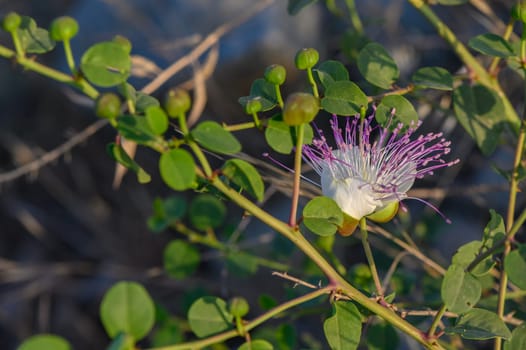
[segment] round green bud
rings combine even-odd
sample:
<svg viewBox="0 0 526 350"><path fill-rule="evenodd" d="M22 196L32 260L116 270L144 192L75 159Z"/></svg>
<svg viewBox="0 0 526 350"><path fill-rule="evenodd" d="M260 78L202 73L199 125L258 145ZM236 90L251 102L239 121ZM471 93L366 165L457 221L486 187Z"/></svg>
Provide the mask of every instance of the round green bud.
<svg viewBox="0 0 526 350"><path fill-rule="evenodd" d="M367 216L367 218L373 221L380 223L385 223L390 221L397 214L399 207L399 201L395 201L390 203L381 209Z"/></svg>
<svg viewBox="0 0 526 350"><path fill-rule="evenodd" d="M177 117L185 113L190 109L191 105L191 100L190 96L187 91L179 88L169 89L164 102L164 107L167 113L171 117Z"/></svg>
<svg viewBox="0 0 526 350"><path fill-rule="evenodd" d="M50 26L49 33L52 40L59 41L64 41L72 39L78 33L79 27L78 23L74 18L67 16L63 16L57 18L53 20Z"/></svg>
<svg viewBox="0 0 526 350"><path fill-rule="evenodd" d="M11 33L18 29L22 21L21 16L14 12L9 12L4 18L2 22L2 28L7 32Z"/></svg>
<svg viewBox="0 0 526 350"><path fill-rule="evenodd" d="M130 53L132 49L132 45L130 41L130 40L125 37L120 35L117 35L113 37L112 41L118 44L122 47L123 47L125 51L129 54Z"/></svg>
<svg viewBox="0 0 526 350"><path fill-rule="evenodd" d="M100 95L96 100L95 105L95 112L97 116L102 118L109 119L114 119L120 114L121 106L121 102L119 96L111 92L107 92L109 93L104 93Z"/></svg>
<svg viewBox="0 0 526 350"><path fill-rule="evenodd" d="M229 302L229 310L231 314L235 317L242 317L249 313L249 305L246 299L245 299L241 297L233 297Z"/></svg>
<svg viewBox="0 0 526 350"><path fill-rule="evenodd" d="M520 1L520 2L516 4L512 7L511 14L512 18L513 18L518 21L520 21L524 23L526 23L526 1Z"/></svg>
<svg viewBox="0 0 526 350"><path fill-rule="evenodd" d="M275 64L268 66L265 71L264 76L265 80L270 83L276 85L281 85L285 82L286 76L286 70L284 66L276 64Z"/></svg>
<svg viewBox="0 0 526 350"><path fill-rule="evenodd" d="M255 97L257 98L253 98L247 101L245 105L245 113L250 115L260 112L262 109L262 105L261 101L259 97Z"/></svg>
<svg viewBox="0 0 526 350"><path fill-rule="evenodd" d="M296 55L295 60L295 64L298 69L303 70L309 69L315 66L319 60L319 54L317 50L313 48L302 48Z"/></svg>
<svg viewBox="0 0 526 350"><path fill-rule="evenodd" d="M311 122L317 114L320 108L318 99L311 94L307 93L294 93L289 95L285 103L283 111L283 119L286 124L291 126L298 125Z"/></svg>

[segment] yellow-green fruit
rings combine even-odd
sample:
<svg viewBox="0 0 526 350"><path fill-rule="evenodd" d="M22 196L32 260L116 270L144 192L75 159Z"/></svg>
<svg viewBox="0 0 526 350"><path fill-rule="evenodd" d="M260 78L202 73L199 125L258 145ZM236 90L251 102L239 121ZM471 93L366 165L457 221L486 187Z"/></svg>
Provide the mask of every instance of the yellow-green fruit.
<svg viewBox="0 0 526 350"><path fill-rule="evenodd" d="M114 119L120 114L121 104L120 98L114 93L110 92L106 93L100 95L97 99L95 105L95 111L96 115L102 118L109 119Z"/></svg>
<svg viewBox="0 0 526 350"><path fill-rule="evenodd" d="M294 93L289 95L285 103L283 111L283 119L286 124L292 126L311 122L315 117L319 111L319 99L308 93Z"/></svg>
<svg viewBox="0 0 526 350"><path fill-rule="evenodd" d="M165 100L164 107L167 113L171 117L178 117L186 112L190 109L191 105L191 100L190 96L187 91L179 88L175 88L168 91Z"/></svg>
<svg viewBox="0 0 526 350"><path fill-rule="evenodd" d="M9 12L4 18L2 22L2 28L7 32L11 33L18 29L21 23L21 18L18 14L14 12Z"/></svg>
<svg viewBox="0 0 526 350"><path fill-rule="evenodd" d="M315 66L319 59L319 54L317 50L313 48L304 48L299 51L296 55L295 60L295 64L297 68L301 70L305 70L311 68Z"/></svg>
<svg viewBox="0 0 526 350"><path fill-rule="evenodd" d="M242 317L249 313L249 305L246 299L245 299L241 297L235 297L230 300L229 305L229 310L232 315L236 317Z"/></svg>
<svg viewBox="0 0 526 350"><path fill-rule="evenodd" d="M50 36L52 40L59 41L64 41L69 40L75 36L78 32L79 28L77 21L73 18L68 16L64 16L56 18L51 24L49 31Z"/></svg>
<svg viewBox="0 0 526 350"><path fill-rule="evenodd" d="M367 216L367 218L373 221L380 223L385 223L389 221L394 218L394 217L397 213L399 208L399 203L400 202L397 201L393 202L388 204L388 205L381 209Z"/></svg>
<svg viewBox="0 0 526 350"><path fill-rule="evenodd" d="M262 106L261 102L259 98L254 98L249 100L248 100L245 106L245 113L252 115L252 114L260 112L262 108Z"/></svg>
<svg viewBox="0 0 526 350"><path fill-rule="evenodd" d="M285 82L286 78L286 70L284 66L276 64L274 64L266 68L264 75L265 80L270 83L276 85L281 85Z"/></svg>

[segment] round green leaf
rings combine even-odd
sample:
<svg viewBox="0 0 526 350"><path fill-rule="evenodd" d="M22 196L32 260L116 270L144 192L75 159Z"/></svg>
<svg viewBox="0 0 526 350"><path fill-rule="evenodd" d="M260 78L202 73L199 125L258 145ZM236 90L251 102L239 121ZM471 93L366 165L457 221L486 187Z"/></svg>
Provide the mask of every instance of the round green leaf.
<svg viewBox="0 0 526 350"><path fill-rule="evenodd" d="M453 78L451 74L446 69L439 67L425 67L416 71L413 75L411 80L417 87L422 88L430 88L440 90L453 90Z"/></svg>
<svg viewBox="0 0 526 350"><path fill-rule="evenodd" d="M349 81L349 73L345 66L341 62L332 60L328 60L320 64L314 71L316 72L317 76L321 83L325 88L335 81Z"/></svg>
<svg viewBox="0 0 526 350"><path fill-rule="evenodd" d="M504 343L504 350L522 350L526 349L526 324L524 323L515 328L511 334L511 339L510 339Z"/></svg>
<svg viewBox="0 0 526 350"><path fill-rule="evenodd" d="M465 244L459 248L455 254L452 259L452 264L462 266L465 270L481 252L482 253L483 246L481 241L473 241ZM480 276L484 275L490 271L494 264L490 256L486 258L475 266L471 272L475 276Z"/></svg>
<svg viewBox="0 0 526 350"><path fill-rule="evenodd" d="M192 224L197 230L205 230L219 227L224 222L226 215L226 208L223 202L213 195L207 194L196 196L192 202L189 209L189 217Z"/></svg>
<svg viewBox="0 0 526 350"><path fill-rule="evenodd" d="M233 154L241 151L241 145L237 139L228 131L223 128L219 123L212 121L205 121L198 124L191 132L191 134L195 140L202 146L212 151L224 154Z"/></svg>
<svg viewBox="0 0 526 350"><path fill-rule="evenodd" d="M239 347L238 350L272 350L274 349L273 345L265 340L258 339L247 342L246 342Z"/></svg>
<svg viewBox="0 0 526 350"><path fill-rule="evenodd" d="M514 250L507 255L504 261L504 267L506 271L511 282L517 285L520 289L526 290L526 273L525 275L526 267L526 245L520 245L519 248Z"/></svg>
<svg viewBox="0 0 526 350"><path fill-rule="evenodd" d="M335 201L330 198L321 196L322 197L316 197L307 203L303 210L303 224L312 232L321 236L326 236L335 234L339 226L343 225L343 213Z"/></svg>
<svg viewBox="0 0 526 350"><path fill-rule="evenodd" d="M499 136L503 129L506 119L504 105L499 95L493 90L485 86L478 84L472 86L465 84L455 89L453 93L453 104L455 113L460 123L468 133L476 142L478 146L485 155L492 153L496 147L499 140Z"/></svg>
<svg viewBox="0 0 526 350"><path fill-rule="evenodd" d="M356 306L351 302L336 301L333 305L333 315L325 320L324 325L324 332L331 349L336 350L350 350L357 349L360 341L362 324L361 315Z"/></svg>
<svg viewBox="0 0 526 350"><path fill-rule="evenodd" d="M222 173L231 181L254 197L259 201L263 201L264 191L264 184L256 168L246 161L239 159L231 159L226 161L222 168Z"/></svg>
<svg viewBox="0 0 526 350"><path fill-rule="evenodd" d="M195 181L196 177L194 160L190 153L182 149L173 149L162 154L159 161L159 168L162 179L168 186L175 190L180 191L191 188Z"/></svg>
<svg viewBox="0 0 526 350"><path fill-rule="evenodd" d="M453 264L448 269L442 282L441 291L442 299L449 310L456 313L464 313L474 307L479 300L481 295L481 286L479 281L470 273L464 272L464 267Z"/></svg>
<svg viewBox="0 0 526 350"><path fill-rule="evenodd" d="M358 56L357 63L359 71L368 82L383 89L390 89L392 85L399 77L399 70L395 62L384 48L383 46L377 43L369 43L361 50Z"/></svg>
<svg viewBox="0 0 526 350"><path fill-rule="evenodd" d="M272 83L260 78L261 79L257 79L252 83L250 91L250 95L242 97L238 100L240 104L244 107L246 107L246 104L250 101L256 99L261 103L261 111L267 111L273 108L278 105L277 97L275 87Z"/></svg>
<svg viewBox="0 0 526 350"><path fill-rule="evenodd" d="M284 123L281 114L278 114L269 119L265 131L265 138L270 147L277 152L283 154L290 154L296 143L295 131L296 129ZM308 124L304 124L304 144L308 144L312 142L313 136L313 128Z"/></svg>
<svg viewBox="0 0 526 350"><path fill-rule="evenodd" d="M16 350L70 350L72 349L69 343L63 338L55 335L47 334L40 334L31 337L25 340Z"/></svg>
<svg viewBox="0 0 526 350"><path fill-rule="evenodd" d="M413 106L405 97L398 95L388 95L382 99L376 110L375 117L378 123L384 126L388 125L392 128L396 127L399 122L407 126L418 121L418 115ZM394 116L391 115L394 108Z"/></svg>
<svg viewBox="0 0 526 350"><path fill-rule="evenodd" d="M458 334L466 339L483 340L497 337L501 337L508 340L511 336L511 333L505 324L496 313L487 310L475 308L464 314L459 317L454 327L448 327L445 331L450 334Z"/></svg>
<svg viewBox="0 0 526 350"><path fill-rule="evenodd" d="M146 109L145 113L145 117L151 129L155 134L160 135L164 133L168 128L169 124L168 117L162 108L158 106L151 106Z"/></svg>
<svg viewBox="0 0 526 350"><path fill-rule="evenodd" d="M100 308L100 317L107 334L113 339L121 332L129 334L136 342L146 336L153 326L155 318L155 309L154 304L149 294L143 286L135 282L118 282L107 291L103 298Z"/></svg>
<svg viewBox="0 0 526 350"><path fill-rule="evenodd" d="M48 52L52 50L56 46L56 42L50 38L48 31L42 28L38 27L35 21L31 17L23 16L20 25L17 29L17 33L19 37L21 45L25 52L39 54Z"/></svg>
<svg viewBox="0 0 526 350"><path fill-rule="evenodd" d="M182 240L172 240L166 247L164 251L164 268L170 276L176 279L183 279L194 273L200 261L200 256L198 250L193 246Z"/></svg>
<svg viewBox="0 0 526 350"><path fill-rule="evenodd" d="M81 69L86 78L95 85L103 87L111 87L125 82L130 74L131 66L131 61L129 53L123 46L115 42L101 42L90 47L84 54L81 59Z"/></svg>
<svg viewBox="0 0 526 350"><path fill-rule="evenodd" d="M135 93L136 97L135 106L137 111L140 112L144 113L148 108L153 106L158 107L160 107L160 103L156 98L141 92L139 91Z"/></svg>
<svg viewBox="0 0 526 350"><path fill-rule="evenodd" d="M189 309L188 314L188 319L191 330L200 338L206 337L229 329L233 327L232 323L233 317L228 311L227 303L223 300L217 297L210 296L206 296L196 300Z"/></svg>
<svg viewBox="0 0 526 350"><path fill-rule="evenodd" d="M123 137L131 141L137 142L137 143L149 146L157 145L159 141L159 137L153 132L149 124L145 118L141 116L131 115L123 115L117 118L117 129Z"/></svg>
<svg viewBox="0 0 526 350"><path fill-rule="evenodd" d="M505 58L514 55L513 49L507 41L503 38L495 34L489 33L485 33L487 34L482 34L470 39L468 45L475 50L483 54L491 56Z"/></svg>
<svg viewBox="0 0 526 350"><path fill-rule="evenodd" d="M336 81L326 86L325 95L321 102L321 107L330 113L345 116L355 115L360 112L361 107L367 107L368 103L367 97L363 91L354 83L349 81Z"/></svg>

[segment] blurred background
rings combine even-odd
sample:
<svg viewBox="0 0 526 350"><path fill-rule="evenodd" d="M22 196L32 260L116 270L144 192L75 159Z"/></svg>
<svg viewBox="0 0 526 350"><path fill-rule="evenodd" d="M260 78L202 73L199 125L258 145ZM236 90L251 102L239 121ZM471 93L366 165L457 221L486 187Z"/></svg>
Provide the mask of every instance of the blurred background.
<svg viewBox="0 0 526 350"><path fill-rule="evenodd" d="M99 304L104 292L118 280L140 281L163 308L182 320L191 301L201 294L212 294L226 298L242 294L254 305L262 292L282 301L290 295L291 283L272 276L272 269L261 267L255 276L239 276L228 269L220 253L200 247L204 257L196 275L183 281L172 279L162 269L162 250L170 240L178 236L176 232L151 233L147 226L154 198L168 196L172 192L158 179L156 154L146 149L138 150L137 161L154 176L150 185L139 185L134 175L127 174L118 188L113 187L115 163L106 153L106 144L115 140L115 131L106 125L51 163L20 176L12 172L66 142L96 121L90 102L69 88L29 72L4 59L0 63L0 341L3 349L14 349L24 339L36 333L54 333L67 338L77 350L105 349L109 342L98 316ZM217 28L240 20L218 40L218 64L210 64L206 86L206 106L200 118L229 123L249 121L237 101L240 96L248 95L252 81L262 76L266 66L277 62L289 68L284 94L306 87L303 73L294 69L293 60L297 49L311 46L320 51L321 59L338 59L349 65L352 79L362 80L352 62L361 39L353 36L347 17L337 17L321 3L309 6L295 16L288 16L284 0L260 2L261 9L245 18L257 2L246 0L202 0L184 1L94 0L0 1L0 17L11 11L33 17L40 26L46 28L55 16L69 15L79 20L80 32L72 42L76 59L91 45L119 34L129 38L133 44L132 54L136 55L134 76L131 81L137 89L143 87L163 69L187 54ZM507 201L505 180L491 169L491 165L509 168L514 150L502 146L489 160L481 155L472 141L458 125L449 107L450 94L431 92L428 97L438 108L415 101L425 131L443 130L454 145L451 159L460 157L461 163L417 184L414 194L440 206L454 224L448 225L423 205L407 201L408 211L395 224L407 229L432 257L445 266L458 245L479 237L489 217L488 208L504 213ZM461 64L422 16L402 0L357 2L367 38L384 44L401 69L400 85L405 84L418 67L438 65L456 74ZM437 8L437 12L465 43L472 36L486 32L502 33L512 2L503 0L474 1L467 5ZM269 151L260 132L238 132L247 155L264 174L270 190L264 206L284 219L288 214L287 194L290 188L287 173L274 168L261 154ZM284 263L302 260L266 227L248 221L243 233L247 249L255 248ZM285 318L271 324L277 327L284 322L294 325L296 342L291 349L322 349L326 347L321 329L326 310L292 319ZM404 257L402 267L412 279L407 288L417 299L424 293L418 261ZM341 261L348 267L364 259L355 243L338 237ZM191 83L194 71L190 64L152 94L160 99L168 87ZM62 49L59 44L54 51L38 57L40 62L67 71ZM504 74L504 87L517 103L522 93L518 86L520 79L511 72ZM242 213L232 206L225 227L236 228L242 218ZM393 256L388 242L377 239L372 243L381 248L387 262ZM1 32L0 43L11 48L10 37ZM197 62L205 68L211 51L207 51ZM176 340L185 330L177 329L171 339ZM159 344L152 336L141 344ZM316 193L314 187L305 185L306 194ZM403 348L419 348L406 341ZM524 207L524 198L519 198L519 208ZM277 156L285 163L291 159ZM261 312L255 307L251 316Z"/></svg>

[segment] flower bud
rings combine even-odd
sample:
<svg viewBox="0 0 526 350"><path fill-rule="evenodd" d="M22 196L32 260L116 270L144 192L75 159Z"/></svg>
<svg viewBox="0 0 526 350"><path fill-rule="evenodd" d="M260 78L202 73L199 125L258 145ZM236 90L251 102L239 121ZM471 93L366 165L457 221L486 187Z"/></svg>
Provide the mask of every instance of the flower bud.
<svg viewBox="0 0 526 350"><path fill-rule="evenodd" d="M113 37L112 41L120 45L128 54L131 52L132 46L130 40L125 37L120 35L117 35Z"/></svg>
<svg viewBox="0 0 526 350"><path fill-rule="evenodd" d="M102 118L109 119L114 119L120 114L121 104L120 98L115 93L109 92L100 95L97 99L95 103L95 112L97 116Z"/></svg>
<svg viewBox="0 0 526 350"><path fill-rule="evenodd" d="M14 12L9 12L4 18L2 22L2 28L7 32L11 33L18 29L21 23L21 16Z"/></svg>
<svg viewBox="0 0 526 350"><path fill-rule="evenodd" d="M77 22L74 18L67 16L63 16L57 18L51 23L49 31L50 36L52 40L59 41L66 41L72 39L78 33L79 27Z"/></svg>
<svg viewBox="0 0 526 350"><path fill-rule="evenodd" d="M309 69L315 66L319 59L319 54L317 50L313 48L304 48L299 51L296 55L295 60L295 64L298 69L303 70Z"/></svg>
<svg viewBox="0 0 526 350"><path fill-rule="evenodd" d="M242 317L249 313L249 305L246 299L245 299L241 297L235 297L230 300L229 305L229 310L231 314L235 317Z"/></svg>
<svg viewBox="0 0 526 350"><path fill-rule="evenodd" d="M264 76L265 80L270 83L276 85L281 85L285 82L286 76L286 70L284 66L276 64L267 67L265 71Z"/></svg>
<svg viewBox="0 0 526 350"><path fill-rule="evenodd" d="M344 218L343 223L339 228L338 226L338 233L343 236L349 236L353 234L358 225L359 221L358 219L353 218L345 213L343 213Z"/></svg>
<svg viewBox="0 0 526 350"><path fill-rule="evenodd" d="M187 91L179 88L169 89L165 99L164 108L169 116L174 118L179 116L185 113L190 109L191 105L191 100L190 96Z"/></svg>
<svg viewBox="0 0 526 350"><path fill-rule="evenodd" d="M389 221L394 218L398 211L399 206L399 202L398 201L394 201L377 211L367 216L367 218L373 221L380 223L385 223Z"/></svg>
<svg viewBox="0 0 526 350"><path fill-rule="evenodd" d="M526 1L520 1L512 7L511 14L511 15L515 20L520 21L524 23L526 23Z"/></svg>
<svg viewBox="0 0 526 350"><path fill-rule="evenodd" d="M312 121L317 114L319 110L319 103L318 99L311 94L307 93L294 93L289 95L284 106L283 113L283 119L286 124L291 126L296 125L300 125Z"/></svg>
<svg viewBox="0 0 526 350"><path fill-rule="evenodd" d="M260 98L252 98L247 101L245 105L245 113L250 115L260 112L262 108L262 104L260 100Z"/></svg>

